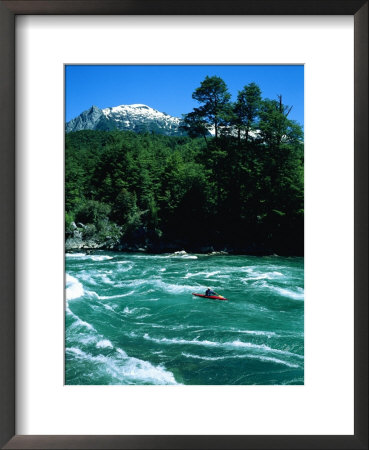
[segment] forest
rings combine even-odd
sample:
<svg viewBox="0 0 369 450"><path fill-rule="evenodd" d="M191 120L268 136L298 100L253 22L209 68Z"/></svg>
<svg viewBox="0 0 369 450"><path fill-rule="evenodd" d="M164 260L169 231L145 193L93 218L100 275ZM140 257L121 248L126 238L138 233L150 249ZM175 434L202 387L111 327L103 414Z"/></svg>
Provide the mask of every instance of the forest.
<svg viewBox="0 0 369 450"><path fill-rule="evenodd" d="M90 130L66 133L65 140L65 231L67 240L78 234L88 248L91 241L98 247L126 250L144 249L153 252L183 250L201 252L223 250L235 253L258 254L304 255L304 154L303 131L301 125L289 118L291 107L284 104L282 94L273 99L264 98L257 83L249 83L239 91L236 101L232 102L225 81L213 75L204 79L192 96L198 103L198 107L183 116L182 128L185 136L167 136L150 133L137 133L126 131L94 131Z"/></svg>

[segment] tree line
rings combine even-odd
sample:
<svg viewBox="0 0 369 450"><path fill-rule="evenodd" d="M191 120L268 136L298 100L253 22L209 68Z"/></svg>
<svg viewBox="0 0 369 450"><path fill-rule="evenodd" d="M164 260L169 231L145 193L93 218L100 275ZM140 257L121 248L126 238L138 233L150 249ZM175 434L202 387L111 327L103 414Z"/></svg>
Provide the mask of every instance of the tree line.
<svg viewBox="0 0 369 450"><path fill-rule="evenodd" d="M303 253L304 199L303 186L303 132L301 126L289 118L291 107L284 104L281 95L274 99L263 98L258 84L250 83L238 92L236 101L232 102L227 86L221 78L214 76L205 78L192 95L199 105L183 117L182 128L188 135L171 137L148 133L141 134L119 131L83 131L66 134L65 151L65 182L66 234L70 236L72 222L84 224L84 238L92 237L101 241L112 239L118 242L129 242L141 245L170 242L183 243L189 250L209 246L220 249L226 246L231 249L252 253L272 252L299 255Z"/></svg>

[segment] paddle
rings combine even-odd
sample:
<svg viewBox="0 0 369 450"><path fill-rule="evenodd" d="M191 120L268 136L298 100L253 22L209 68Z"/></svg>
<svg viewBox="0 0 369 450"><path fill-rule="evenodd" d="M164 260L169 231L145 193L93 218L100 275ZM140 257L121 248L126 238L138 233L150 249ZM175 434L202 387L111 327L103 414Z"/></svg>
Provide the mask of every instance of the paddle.
<svg viewBox="0 0 369 450"><path fill-rule="evenodd" d="M214 291L212 292L214 292L216 296L223 298L225 298L225 297L219 294Z"/></svg>

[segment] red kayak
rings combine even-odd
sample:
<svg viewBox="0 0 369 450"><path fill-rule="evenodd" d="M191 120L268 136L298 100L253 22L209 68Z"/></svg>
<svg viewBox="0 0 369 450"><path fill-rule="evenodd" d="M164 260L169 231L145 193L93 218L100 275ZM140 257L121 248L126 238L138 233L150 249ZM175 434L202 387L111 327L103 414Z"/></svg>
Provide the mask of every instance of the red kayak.
<svg viewBox="0 0 369 450"><path fill-rule="evenodd" d="M209 296L202 294L196 293L192 293L192 295L205 298L221 300L228 300L225 297L221 296Z"/></svg>

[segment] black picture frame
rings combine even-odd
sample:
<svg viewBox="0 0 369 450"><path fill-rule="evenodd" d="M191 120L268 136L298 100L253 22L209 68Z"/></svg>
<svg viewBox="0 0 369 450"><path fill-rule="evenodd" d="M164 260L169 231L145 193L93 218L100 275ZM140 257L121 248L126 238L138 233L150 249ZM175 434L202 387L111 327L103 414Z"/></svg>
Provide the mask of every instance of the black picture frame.
<svg viewBox="0 0 369 450"><path fill-rule="evenodd" d="M0 445L7 449L160 449L368 449L368 0L186 0L181 1L161 0L16 0L0 1L0 236ZM354 15L355 68L354 111L355 115L354 138L355 221L354 262L355 266L354 297L355 318L354 381L354 435L320 436L252 436L248 435L220 436L215 435L207 436L127 436L20 436L15 434L15 308L16 283L22 281L15 279L16 221L15 210L15 164L15 16L22 14L84 14L88 15L97 14L196 15L200 14L223 15L342 15Z"/></svg>

